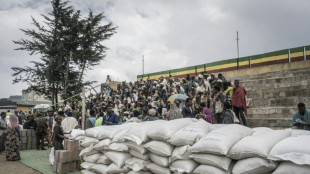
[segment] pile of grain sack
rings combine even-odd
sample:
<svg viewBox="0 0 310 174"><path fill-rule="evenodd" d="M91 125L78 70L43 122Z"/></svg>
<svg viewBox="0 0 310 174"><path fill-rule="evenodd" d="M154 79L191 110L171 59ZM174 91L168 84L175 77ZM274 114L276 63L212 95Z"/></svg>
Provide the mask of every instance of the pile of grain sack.
<svg viewBox="0 0 310 174"><path fill-rule="evenodd" d="M139 123L132 123L115 126L104 126L87 129L84 134L74 135L74 139L78 139L82 148L80 155L84 162L81 165L83 174L104 173L128 173L133 174L137 173L144 174L150 173L163 174L177 173L212 174L225 174L232 173L236 174L255 173L273 173L277 174L292 173L309 173L310 169L310 132L299 130L274 130L267 128L250 128L235 124L231 125L213 125L208 123L203 120L186 118L169 121L162 120Z"/></svg>
<svg viewBox="0 0 310 174"><path fill-rule="evenodd" d="M19 149L20 151L24 150L27 150L36 149L36 144L37 140L36 139L36 135L34 129L21 129L20 132L20 140Z"/></svg>

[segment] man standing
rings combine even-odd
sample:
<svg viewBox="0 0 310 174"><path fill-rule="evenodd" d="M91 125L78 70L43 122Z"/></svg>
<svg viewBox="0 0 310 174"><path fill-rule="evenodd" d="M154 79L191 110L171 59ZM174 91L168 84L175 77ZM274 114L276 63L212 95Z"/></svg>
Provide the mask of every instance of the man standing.
<svg viewBox="0 0 310 174"><path fill-rule="evenodd" d="M36 146L37 144L37 149L38 151L41 147L41 150L47 150L44 147L44 138L46 134L47 124L46 125L46 120L41 113L38 113L37 118L35 120L36 124L35 129L37 141Z"/></svg>
<svg viewBox="0 0 310 174"><path fill-rule="evenodd" d="M95 127L96 118L95 114L95 110L90 110L90 117L86 119L86 129L90 128Z"/></svg>
<svg viewBox="0 0 310 174"><path fill-rule="evenodd" d="M298 106L298 111L296 111L293 117L292 124L292 126L296 126L299 129L310 130L310 110L305 108L305 104L303 103L299 103Z"/></svg>
<svg viewBox="0 0 310 174"><path fill-rule="evenodd" d="M232 102L233 110L239 120L243 122L241 123L245 126L247 126L246 120L244 114L244 113L247 114L246 101L245 96L247 92L244 87L240 86L239 84L239 80L235 80L234 82L235 88L233 90ZM241 120L240 118L241 116Z"/></svg>
<svg viewBox="0 0 310 174"><path fill-rule="evenodd" d="M54 113L53 111L49 111L48 114L48 119L47 117L48 121L47 135L46 137L48 142L48 146L51 147L52 147L52 132L54 120Z"/></svg>
<svg viewBox="0 0 310 174"><path fill-rule="evenodd" d="M107 110L107 114L103 117L102 124L103 125L118 125L118 120L119 122L118 116L113 113L112 107L108 107Z"/></svg>
<svg viewBox="0 0 310 174"><path fill-rule="evenodd" d="M183 107L182 112L183 118L192 118L194 115L192 108L191 109L192 104L192 100L191 98L187 98L186 101L186 105L187 106Z"/></svg>
<svg viewBox="0 0 310 174"><path fill-rule="evenodd" d="M0 154L5 151L5 140L6 134L7 124L5 120L6 116L5 112L3 112L1 113L0 124Z"/></svg>

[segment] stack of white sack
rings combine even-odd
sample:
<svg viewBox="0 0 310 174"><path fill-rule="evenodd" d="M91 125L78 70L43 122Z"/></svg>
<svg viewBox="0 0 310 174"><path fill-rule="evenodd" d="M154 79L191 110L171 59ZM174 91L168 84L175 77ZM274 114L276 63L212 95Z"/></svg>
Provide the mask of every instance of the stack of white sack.
<svg viewBox="0 0 310 174"><path fill-rule="evenodd" d="M277 143L271 150L269 155L269 159L276 161L280 163L276 169L273 173L274 174L283 174L298 173L303 174L310 173L310 150L309 146L310 142L310 133L309 131L301 130L291 130L291 133L292 132L290 136Z"/></svg>
<svg viewBox="0 0 310 174"><path fill-rule="evenodd" d="M274 130L267 128L256 128L252 129L238 124L226 125L212 125L203 120L187 118L168 121L162 120L137 123L131 123L114 126L102 126L89 129L84 132L85 137L81 144L83 148L80 154L84 161L81 165L83 173L91 174L96 173L115 173L146 174L152 173L159 174L185 173L202 174L227 174L231 173L235 174L266 173L293 173L307 173L310 168L310 151L307 145L310 143L310 133L307 131L285 130Z"/></svg>
<svg viewBox="0 0 310 174"><path fill-rule="evenodd" d="M190 157L194 160L200 164L193 172L195 174L212 174L210 173L224 174L231 173L232 164L232 160L226 156L227 155L231 147L243 138L251 135L254 131L250 128L240 125L234 124L226 125L219 128L213 130L207 134L191 147L191 153Z"/></svg>
<svg viewBox="0 0 310 174"><path fill-rule="evenodd" d="M248 136L242 139L234 145L231 148L227 156L231 159L238 160L234 166L232 170L232 174L255 173L271 173L278 167L278 163L268 159L270 151L277 143L291 135L291 130L275 130L263 128L254 128L254 133L250 136Z"/></svg>

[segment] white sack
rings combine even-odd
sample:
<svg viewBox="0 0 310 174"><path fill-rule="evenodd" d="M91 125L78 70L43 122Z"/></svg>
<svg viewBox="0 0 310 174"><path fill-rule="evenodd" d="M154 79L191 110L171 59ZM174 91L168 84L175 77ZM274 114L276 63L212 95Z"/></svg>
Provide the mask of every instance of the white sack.
<svg viewBox="0 0 310 174"><path fill-rule="evenodd" d="M199 164L192 160L177 160L170 164L170 170L176 173L191 173L195 170L198 165Z"/></svg>
<svg viewBox="0 0 310 174"><path fill-rule="evenodd" d="M141 144L139 145L134 142L130 141L128 141L124 143L129 147L129 148L139 152L142 154L146 153L148 151L143 147L144 145L145 144Z"/></svg>
<svg viewBox="0 0 310 174"><path fill-rule="evenodd" d="M126 167L121 168L117 166L117 164L112 163L112 165L111 163L105 171L107 174L121 173L125 173L129 171L129 170L131 170Z"/></svg>
<svg viewBox="0 0 310 174"><path fill-rule="evenodd" d="M289 162L281 162L274 172L271 174L309 174L310 168L310 166L308 165L297 165L293 163Z"/></svg>
<svg viewBox="0 0 310 174"><path fill-rule="evenodd" d="M81 167L84 169L89 169L93 166L97 164L93 163L83 162L82 164L81 162Z"/></svg>
<svg viewBox="0 0 310 174"><path fill-rule="evenodd" d="M191 158L189 157L191 153L190 150L190 146L188 145L185 146L175 147L170 158L170 162L172 162L176 160L186 160Z"/></svg>
<svg viewBox="0 0 310 174"><path fill-rule="evenodd" d="M107 172L105 172L108 167L109 166L101 164L97 164L93 166L90 168L90 170L100 174L104 174Z"/></svg>
<svg viewBox="0 0 310 174"><path fill-rule="evenodd" d="M94 149L100 151L104 150L108 150L108 146L109 147L111 143L111 139L105 139L103 140L102 140L94 146Z"/></svg>
<svg viewBox="0 0 310 174"><path fill-rule="evenodd" d="M194 170L193 174L229 174L229 172L213 166L205 165L201 165L199 166Z"/></svg>
<svg viewBox="0 0 310 174"><path fill-rule="evenodd" d="M194 153L208 153L220 155L227 155L228 152L233 145L241 139L246 136L250 136L253 132L254 131L250 128L240 125L234 124L230 124L214 130L209 133L201 139L191 147L191 152Z"/></svg>
<svg viewBox="0 0 310 174"><path fill-rule="evenodd" d="M124 137L127 141L128 140L132 141L139 145L149 140L148 133L149 130L151 130L159 125L163 124L164 123L168 121L162 120L158 120L156 121L150 121L139 123L138 123L129 130Z"/></svg>
<svg viewBox="0 0 310 174"><path fill-rule="evenodd" d="M125 161L130 158L131 158L131 154L130 156L128 153L120 152L114 152L110 151L112 152L108 152L104 154L113 162L117 165L117 167L121 168L125 165Z"/></svg>
<svg viewBox="0 0 310 174"><path fill-rule="evenodd" d="M149 170L156 174L171 174L171 172L169 168L162 167L154 163L150 163L152 164L148 164L147 167Z"/></svg>
<svg viewBox="0 0 310 174"><path fill-rule="evenodd" d="M152 174L152 172L148 171L137 171L139 172L135 171L130 171L126 174Z"/></svg>
<svg viewBox="0 0 310 174"><path fill-rule="evenodd" d="M84 174L96 174L96 173L89 170L81 170L81 173Z"/></svg>
<svg viewBox="0 0 310 174"><path fill-rule="evenodd" d="M110 151L111 150L122 152L128 152L129 148L128 147L125 143L112 143L109 147Z"/></svg>
<svg viewBox="0 0 310 174"><path fill-rule="evenodd" d="M147 161L136 158L131 158L125 161L125 166L133 170L134 171L138 171L145 170L147 165L150 164L150 161Z"/></svg>
<svg viewBox="0 0 310 174"><path fill-rule="evenodd" d="M173 145L177 146L192 145L198 140L211 131L212 127L212 125L204 120L202 119L201 119L197 121L193 123L192 123L185 127L179 130L174 134L172 136L169 140L168 142Z"/></svg>
<svg viewBox="0 0 310 174"><path fill-rule="evenodd" d="M134 157L144 160L148 160L149 158L149 153L147 153L143 154L139 152L132 149L130 149L129 152L129 154L133 156Z"/></svg>
<svg viewBox="0 0 310 174"><path fill-rule="evenodd" d="M144 149L145 148L149 151L157 155L163 156L167 157L171 155L174 148L175 147L170 144L166 142L162 141L153 140L149 142L144 145Z"/></svg>
<svg viewBox="0 0 310 174"><path fill-rule="evenodd" d="M99 164L103 164L108 165L112 163L112 162L106 155L102 155L97 159L96 163Z"/></svg>
<svg viewBox="0 0 310 174"><path fill-rule="evenodd" d="M87 137L85 136L79 136L75 138L73 139L75 140L83 140Z"/></svg>
<svg viewBox="0 0 310 174"><path fill-rule="evenodd" d="M102 154L101 153L97 153L92 155L86 156L83 157L83 158L85 162L95 163L98 159L101 155L102 157Z"/></svg>
<svg viewBox="0 0 310 174"><path fill-rule="evenodd" d="M53 148L52 146L51 151L49 155L49 161L52 166L54 163L54 146Z"/></svg>
<svg viewBox="0 0 310 174"><path fill-rule="evenodd" d="M290 161L297 164L301 165L305 164L310 165L310 149L308 145L310 144L310 132L308 131L306 132L293 132L293 135L285 139L284 139L278 143L271 149L269 158L273 160L279 160Z"/></svg>
<svg viewBox="0 0 310 174"><path fill-rule="evenodd" d="M161 166L162 167L168 167L170 163L169 160L169 158L167 157L160 156L155 154L149 153L149 156L152 162L156 163L156 164Z"/></svg>
<svg viewBox="0 0 310 174"><path fill-rule="evenodd" d="M100 130L100 128L101 130L103 126L98 126L100 127L96 127L90 128L85 130L85 136L90 137L96 138L97 137Z"/></svg>
<svg viewBox="0 0 310 174"><path fill-rule="evenodd" d="M225 156L216 155L210 154L194 154L190 155L190 157L197 162L201 164L214 166L221 169L226 170L228 170L231 163L231 159Z"/></svg>
<svg viewBox="0 0 310 174"><path fill-rule="evenodd" d="M119 132L121 125L112 125L110 126L100 126L101 128L98 133L97 135L97 139L101 139L100 140L109 138L110 139L111 139Z"/></svg>
<svg viewBox="0 0 310 174"><path fill-rule="evenodd" d="M172 135L179 130L184 127L192 123L196 119L188 118L184 118L180 119L177 119L160 123L161 124L156 124L158 125L152 128L154 129L150 129L147 136L154 140L159 140L166 141L171 138Z"/></svg>
<svg viewBox="0 0 310 174"><path fill-rule="evenodd" d="M277 165L277 163L272 161L256 157L252 158L249 158L237 161L237 162L234 166L232 172L234 174L261 174L270 173L276 169Z"/></svg>
<svg viewBox="0 0 310 174"><path fill-rule="evenodd" d="M123 130L122 130L113 137L112 142L115 143L116 142L117 143L121 143L125 142L125 137L126 133L130 130L129 129L125 129Z"/></svg>
<svg viewBox="0 0 310 174"><path fill-rule="evenodd" d="M292 131L284 130L275 130L273 131L255 136L249 136L242 139L233 146L230 150L228 154L230 158L238 160L248 158L254 157L258 157L267 158L271 149L272 149L274 145L281 141L281 140L290 136L291 132Z"/></svg>
<svg viewBox="0 0 310 174"><path fill-rule="evenodd" d="M84 140L84 142L83 140L81 146L85 147L89 147L88 146L97 144L99 141L98 139L89 137L86 137Z"/></svg>
<svg viewBox="0 0 310 174"><path fill-rule="evenodd" d="M85 136L85 130L77 129L72 129L70 135L69 134L69 139L75 139L80 136Z"/></svg>
<svg viewBox="0 0 310 174"><path fill-rule="evenodd" d="M79 156L81 157L90 155L94 154L99 153L98 151L94 150L92 143L90 146L85 148L80 152Z"/></svg>
<svg viewBox="0 0 310 174"><path fill-rule="evenodd" d="M257 128L253 128L253 132L254 131L252 135L253 136L264 134L269 132L273 131L273 129L266 127L255 127Z"/></svg>

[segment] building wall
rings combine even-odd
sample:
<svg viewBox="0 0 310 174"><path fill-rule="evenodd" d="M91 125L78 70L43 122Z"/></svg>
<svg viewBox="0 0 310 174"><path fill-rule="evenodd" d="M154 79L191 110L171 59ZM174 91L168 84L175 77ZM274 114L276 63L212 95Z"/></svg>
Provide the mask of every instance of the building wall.
<svg viewBox="0 0 310 174"><path fill-rule="evenodd" d="M30 110L31 112L33 107L21 106L17 106L17 111L23 110L21 111L28 113Z"/></svg>
<svg viewBox="0 0 310 174"><path fill-rule="evenodd" d="M43 95L39 95L37 94L33 91L23 90L22 93L22 100L27 101L31 101L46 102L50 102L49 100L45 99Z"/></svg>

